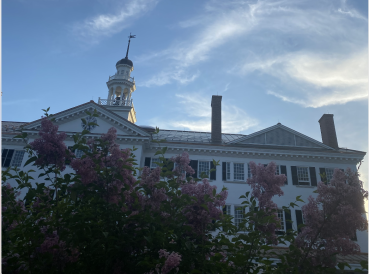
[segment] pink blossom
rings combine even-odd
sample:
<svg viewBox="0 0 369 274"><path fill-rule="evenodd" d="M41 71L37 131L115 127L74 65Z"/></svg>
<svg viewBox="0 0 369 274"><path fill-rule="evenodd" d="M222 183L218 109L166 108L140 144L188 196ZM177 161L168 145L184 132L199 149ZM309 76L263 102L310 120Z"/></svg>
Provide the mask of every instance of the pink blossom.
<svg viewBox="0 0 369 274"><path fill-rule="evenodd" d="M183 184L181 188L182 194L186 194L195 199L191 205L187 206L183 209L183 213L187 218L189 226L192 226L195 232L202 234L205 233L204 228L214 220L219 220L223 213L221 209L225 204L226 199L228 195L228 191L224 190L219 193L214 195L212 192L218 188L215 186L210 186L208 179L203 179L201 183L193 184Z"/></svg>
<svg viewBox="0 0 369 274"><path fill-rule="evenodd" d="M363 200L368 198L368 192L363 189L362 184L357 175L348 168L345 173L336 168L329 186L321 182L318 183L318 197L314 198L310 196L307 204L302 207L305 227L303 227L301 232L296 239L296 245L305 250L309 250L308 256L312 261L314 265L334 266L336 263L330 259L333 255L338 253L344 255L353 254L360 251L359 245L351 240L355 235L356 230L366 231L369 225L363 215L364 211L363 204Z"/></svg>
<svg viewBox="0 0 369 274"><path fill-rule="evenodd" d="M66 152L67 148L64 142L67 136L64 132L58 134L58 126L53 124L49 119L43 118L41 122L41 129L39 132L40 138L37 139L30 143L31 148L38 154L38 158L34 163L42 167L54 164L56 166L62 171L65 169L65 161L70 159Z"/></svg>
<svg viewBox="0 0 369 274"><path fill-rule="evenodd" d="M253 161L249 163L250 166L252 177L247 179L247 183L251 186L252 190L252 195L257 199L259 208L262 211L268 216L274 216L275 222L270 223L266 225L257 225L257 229L264 232L269 233L271 236L267 239L270 243L277 244L277 238L275 234L275 231L277 227L276 224L279 220L276 214L277 206L271 199L275 196L281 196L284 194L281 188L284 184L286 177L284 174L280 175L275 175L276 169L276 164L272 162L266 166L260 164L256 165Z"/></svg>
<svg viewBox="0 0 369 274"><path fill-rule="evenodd" d="M162 257L166 258L166 260L163 267L161 269L161 274L166 274L170 272L173 269L179 266L181 260L181 256L179 253L173 252L172 253L168 252L164 249L160 249L159 252L159 258L163 258Z"/></svg>

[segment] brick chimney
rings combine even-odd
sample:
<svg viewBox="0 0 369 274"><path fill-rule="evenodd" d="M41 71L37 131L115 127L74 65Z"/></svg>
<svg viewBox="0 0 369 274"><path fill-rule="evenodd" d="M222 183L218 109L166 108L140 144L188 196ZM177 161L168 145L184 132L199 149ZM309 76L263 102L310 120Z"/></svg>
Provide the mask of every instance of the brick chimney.
<svg viewBox="0 0 369 274"><path fill-rule="evenodd" d="M221 104L222 96L218 96L214 95L212 97L211 105L212 109L211 126L211 139L212 143L222 143L222 138L221 119Z"/></svg>
<svg viewBox="0 0 369 274"><path fill-rule="evenodd" d="M319 120L323 144L324 144L333 148L338 149L338 144L333 117L333 114L324 114Z"/></svg>

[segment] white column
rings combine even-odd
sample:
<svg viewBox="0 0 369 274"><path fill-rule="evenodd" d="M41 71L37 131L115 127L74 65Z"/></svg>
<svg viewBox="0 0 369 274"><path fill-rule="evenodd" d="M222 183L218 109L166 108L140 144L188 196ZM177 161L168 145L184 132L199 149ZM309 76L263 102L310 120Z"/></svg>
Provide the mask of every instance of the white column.
<svg viewBox="0 0 369 274"><path fill-rule="evenodd" d="M124 100L123 102L124 96L124 87L121 87L120 103L120 105L124 105Z"/></svg>

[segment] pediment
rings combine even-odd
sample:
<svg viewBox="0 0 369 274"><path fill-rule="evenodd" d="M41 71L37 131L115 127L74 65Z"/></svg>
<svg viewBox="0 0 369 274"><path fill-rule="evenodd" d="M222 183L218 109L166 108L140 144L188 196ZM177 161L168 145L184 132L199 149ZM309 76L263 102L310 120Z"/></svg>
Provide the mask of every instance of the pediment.
<svg viewBox="0 0 369 274"><path fill-rule="evenodd" d="M114 127L117 129L117 135L148 137L151 136L146 131L125 119L116 114L93 102L88 102L88 103L57 113L52 116L55 120L55 122L59 127L59 131L67 132L72 133L81 132L83 129L81 125L82 123L81 119L88 117L87 111L92 112L96 109L99 116L96 118L98 126L91 130L91 134L103 134L107 132L109 128ZM39 130L41 123L41 118L24 126L24 130Z"/></svg>
<svg viewBox="0 0 369 274"><path fill-rule="evenodd" d="M309 148L332 149L331 147L327 146L320 142L300 133L278 123L277 125L257 132L243 137L233 141L230 143L237 144L251 144L260 145L277 146L300 147Z"/></svg>

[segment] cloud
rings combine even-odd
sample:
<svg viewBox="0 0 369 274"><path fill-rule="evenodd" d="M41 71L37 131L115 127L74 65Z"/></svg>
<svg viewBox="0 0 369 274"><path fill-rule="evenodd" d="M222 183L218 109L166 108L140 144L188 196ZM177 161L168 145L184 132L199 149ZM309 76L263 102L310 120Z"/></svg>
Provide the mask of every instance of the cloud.
<svg viewBox="0 0 369 274"><path fill-rule="evenodd" d="M112 35L121 31L132 23L132 20L138 17L143 15L147 12L155 7L158 2L157 0L136 0L134 1L130 1L125 5L117 8L117 12L110 14L100 14L94 17L87 19L82 22L75 23L72 27L72 33L80 40L87 44L95 44L99 43L102 38L112 36Z"/></svg>
<svg viewBox="0 0 369 274"><path fill-rule="evenodd" d="M187 84L194 81L199 75L199 71L196 72L191 74L180 68L177 69L164 71L162 71L148 79L137 85L140 86L148 87L155 86L162 86L174 82L172 81L176 81L182 84Z"/></svg>
<svg viewBox="0 0 369 274"><path fill-rule="evenodd" d="M318 54L309 52L298 52L271 59L261 60L243 65L240 72L247 74L256 71L262 72L282 81L285 89L278 91L268 90L267 93L287 102L298 104L305 107L311 107L315 108L335 104L344 104L351 101L366 99L368 95L368 77L367 79L368 59L367 50L364 49L351 55L342 56L340 55L322 56Z"/></svg>
<svg viewBox="0 0 369 274"><path fill-rule="evenodd" d="M189 117L188 119L179 119L174 120L166 119L165 122L152 119L151 124L157 124L162 128L166 128L185 129L193 131L210 132L211 128L211 108L210 103L207 97L204 97L200 94L189 94L185 95L176 94L176 98L179 100L179 104L182 105L181 112L186 112L182 115ZM229 105L225 102L222 103L222 132L227 133L239 133L258 125L258 120L250 117L245 111L233 105Z"/></svg>

